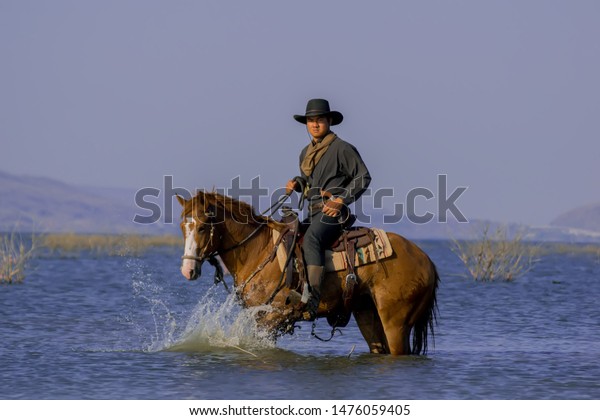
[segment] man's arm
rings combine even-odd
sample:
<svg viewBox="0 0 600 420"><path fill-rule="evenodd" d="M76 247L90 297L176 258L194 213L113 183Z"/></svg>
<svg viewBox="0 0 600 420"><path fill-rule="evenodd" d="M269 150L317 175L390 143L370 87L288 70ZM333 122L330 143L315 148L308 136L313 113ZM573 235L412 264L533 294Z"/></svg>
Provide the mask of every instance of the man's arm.
<svg viewBox="0 0 600 420"><path fill-rule="evenodd" d="M356 149L352 146L348 144L348 146L344 148L340 154L340 165L342 169L351 180L346 188L346 191L342 197L344 204L348 205L357 200L364 192L368 187L371 181L371 176L362 158Z"/></svg>
<svg viewBox="0 0 600 420"><path fill-rule="evenodd" d="M304 195L304 191L308 183L308 179L306 175L300 169L300 175L295 177L287 182L286 187L286 193L290 194L292 191L296 191ZM299 157L299 168L301 165L306 151L306 147L301 153Z"/></svg>

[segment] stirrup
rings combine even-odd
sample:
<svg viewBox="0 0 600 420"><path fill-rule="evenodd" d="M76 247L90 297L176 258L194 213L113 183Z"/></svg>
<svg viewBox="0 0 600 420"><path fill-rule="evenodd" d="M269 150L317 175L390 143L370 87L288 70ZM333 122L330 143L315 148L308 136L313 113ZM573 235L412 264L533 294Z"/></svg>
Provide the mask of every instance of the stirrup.
<svg viewBox="0 0 600 420"><path fill-rule="evenodd" d="M316 320L317 316L318 309L320 301L320 293L313 290L308 301L302 314L303 319L307 321L312 321Z"/></svg>

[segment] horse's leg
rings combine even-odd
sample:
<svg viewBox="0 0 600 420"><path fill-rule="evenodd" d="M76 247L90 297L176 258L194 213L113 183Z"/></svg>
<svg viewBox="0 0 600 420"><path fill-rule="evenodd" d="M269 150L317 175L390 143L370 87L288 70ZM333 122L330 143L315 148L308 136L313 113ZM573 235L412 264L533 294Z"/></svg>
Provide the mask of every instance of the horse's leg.
<svg viewBox="0 0 600 420"><path fill-rule="evenodd" d="M374 303L372 299L369 295L363 295L358 298L353 311L354 316L360 331L368 345L371 353L385 354L390 352L388 346L385 333Z"/></svg>
<svg viewBox="0 0 600 420"><path fill-rule="evenodd" d="M376 310L386 338L388 346L388 352L393 355L407 355L411 353L410 344L410 334L412 326L409 323L409 314L412 304L407 300L401 300L399 301L391 296L387 288L376 288L372 291L374 294L374 299Z"/></svg>
<svg viewBox="0 0 600 420"><path fill-rule="evenodd" d="M389 346L389 353L393 355L407 355L411 353L410 344L410 334L411 328L403 322L407 320L397 313L395 316L389 317L384 314L382 316L382 323Z"/></svg>

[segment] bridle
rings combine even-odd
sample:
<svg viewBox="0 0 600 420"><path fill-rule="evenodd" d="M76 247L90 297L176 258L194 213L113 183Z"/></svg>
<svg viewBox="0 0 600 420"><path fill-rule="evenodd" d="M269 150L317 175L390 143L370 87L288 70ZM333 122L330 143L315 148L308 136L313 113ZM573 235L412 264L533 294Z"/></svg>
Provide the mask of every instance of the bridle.
<svg viewBox="0 0 600 420"><path fill-rule="evenodd" d="M201 264L205 261L213 258L220 254L220 256L243 245L253 237L260 229L266 225L266 223L261 223L249 234L239 242L234 244L234 245L222 250L215 250L207 254L206 253L208 248L212 243L215 231L214 213L204 213L209 219L203 224L208 224L210 227L209 238L198 256L185 254L181 258L182 260L191 259Z"/></svg>
<svg viewBox="0 0 600 420"><path fill-rule="evenodd" d="M224 273L221 265L216 258L217 255L223 255L242 246L258 233L268 223L261 223L249 234L245 238L231 246L225 249L219 250L215 250L207 254L207 250L213 240L215 232L215 216L214 212L204 212L207 217L207 221L202 223L210 225L209 238L198 256L185 254L180 258L183 260L194 260L201 266L206 260L210 264L215 267L214 284L222 283L229 294L230 291L224 279ZM270 211L270 216L266 216L268 219L278 210L282 207L285 201L291 193L291 191L282 196L268 209L260 214L263 216ZM244 287L264 266L265 262L259 266L244 283ZM268 259L270 261L274 258L279 242ZM285 273L285 269L280 280L280 285ZM274 293L270 301L276 294Z"/></svg>
<svg viewBox="0 0 600 420"><path fill-rule="evenodd" d="M212 242L215 230L215 216L214 212L205 212L205 216L208 217L207 222L203 222L210 225L209 239L203 249L199 256L189 255L185 254L180 258L183 260L190 259L196 261L202 265L204 261L213 259L220 254L222 255L243 245L255 235L267 223L260 223L252 232L239 242L228 248L219 251L217 250L213 251L207 255L204 255L208 247ZM269 212L273 215L280 208L292 192L283 195L268 209L260 214L263 216Z"/></svg>

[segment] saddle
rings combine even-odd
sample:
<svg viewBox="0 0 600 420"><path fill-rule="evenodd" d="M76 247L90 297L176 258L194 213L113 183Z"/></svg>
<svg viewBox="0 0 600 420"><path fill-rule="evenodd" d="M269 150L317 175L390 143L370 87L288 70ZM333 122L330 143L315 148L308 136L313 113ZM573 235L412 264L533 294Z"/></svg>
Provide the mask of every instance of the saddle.
<svg viewBox="0 0 600 420"><path fill-rule="evenodd" d="M347 274L342 286L344 309L342 313L333 314L327 318L330 325L337 327L343 327L349 322L354 294L359 279L356 274L356 266L373 262L379 263L380 259L391 255L391 249L386 233L380 230L363 227L352 227L357 217L351 214L343 227L341 235L326 252L326 272L346 270ZM303 304L308 297L308 283L301 245L303 236L308 226L300 223L298 215L290 209L284 209L281 221L287 226L277 239L276 247L280 242L282 250L277 252L281 268L286 270L285 278L287 287L293 290L298 290L297 295ZM285 259L285 263L281 262Z"/></svg>

